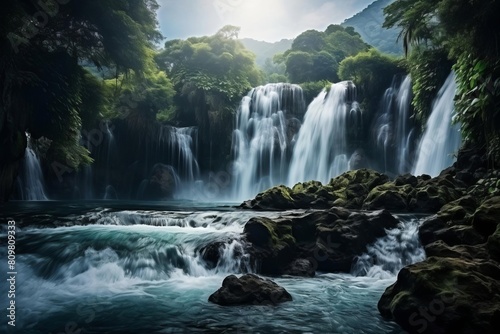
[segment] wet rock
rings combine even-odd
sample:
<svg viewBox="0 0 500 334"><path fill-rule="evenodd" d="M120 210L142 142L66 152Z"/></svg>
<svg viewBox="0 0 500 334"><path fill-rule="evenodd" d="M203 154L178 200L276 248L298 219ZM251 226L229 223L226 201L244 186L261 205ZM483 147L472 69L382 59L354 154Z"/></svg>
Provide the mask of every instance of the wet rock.
<svg viewBox="0 0 500 334"><path fill-rule="evenodd" d="M493 333L500 323L500 269L498 263L479 259L471 260L462 258L440 257L430 257L426 261L403 268L398 275L397 282L386 289L378 304L378 309L384 318L394 320L405 330L411 333Z"/></svg>
<svg viewBox="0 0 500 334"><path fill-rule="evenodd" d="M265 218L253 218L245 225L244 232L247 240L251 245L248 250L252 257L257 263L258 272L263 274L280 275L286 273L293 275L291 268L296 267L304 262L294 263L300 259L308 259L316 270L331 272L350 272L352 263L356 257L366 251L367 246L386 234L386 229L391 229L397 227L399 221L385 210L368 213L351 212L345 209L333 208L327 211L316 211L294 216L284 216L279 219L273 220ZM294 270L300 272L310 272L306 270Z"/></svg>
<svg viewBox="0 0 500 334"><path fill-rule="evenodd" d="M316 181L311 181L297 184L291 189L285 186L278 186L270 189L257 195L255 199L244 202L240 207L248 209L259 210L274 210L301 209L325 209L335 206L342 206L351 209L361 209L364 200L370 191L375 187L389 181L387 176L371 170L365 169L350 171L332 179L328 184L324 185Z"/></svg>
<svg viewBox="0 0 500 334"><path fill-rule="evenodd" d="M219 261L221 256L221 253L222 249L226 243L227 242L219 241L218 242L214 242L203 247L199 250L199 253L209 269L214 269Z"/></svg>
<svg viewBox="0 0 500 334"><path fill-rule="evenodd" d="M314 265L310 260L306 259L297 259L292 262L284 271L284 275L296 276L307 277L314 277L315 275L315 270Z"/></svg>
<svg viewBox="0 0 500 334"><path fill-rule="evenodd" d="M208 301L217 304L225 306L244 305L274 305L292 300L292 296L282 287L270 280L261 278L252 274L246 274L239 278L233 275L226 277L222 283L222 287L210 296Z"/></svg>
<svg viewBox="0 0 500 334"><path fill-rule="evenodd" d="M487 248L490 255L492 259L497 260L495 261L500 262L500 225L497 225L497 228L494 234L491 235L488 239L487 244Z"/></svg>
<svg viewBox="0 0 500 334"><path fill-rule="evenodd" d="M476 230L480 233L485 236L489 236L494 233L500 223L500 196L496 196L498 197L493 197L484 201L474 214L473 219L473 225Z"/></svg>

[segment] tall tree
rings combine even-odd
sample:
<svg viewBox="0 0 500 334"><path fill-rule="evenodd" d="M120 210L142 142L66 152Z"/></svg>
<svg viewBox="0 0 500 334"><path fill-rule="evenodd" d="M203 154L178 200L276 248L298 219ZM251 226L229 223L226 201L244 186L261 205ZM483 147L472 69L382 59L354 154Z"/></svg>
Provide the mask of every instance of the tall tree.
<svg viewBox="0 0 500 334"><path fill-rule="evenodd" d="M5 149L0 150L0 203L8 198L26 147L25 131L31 133L34 138L43 136L52 141L51 150L59 163L69 168L75 168L81 163L91 162L88 151L79 144L82 116L98 112L102 104L98 105L89 100L101 101L99 85L80 65L84 62L91 63L100 68L104 66L114 68L119 72L132 70L138 73L144 70L149 48L162 37L158 30L155 12L158 6L155 0L50 1L21 0L2 3L0 14L0 88L2 92L0 107L0 146Z"/></svg>

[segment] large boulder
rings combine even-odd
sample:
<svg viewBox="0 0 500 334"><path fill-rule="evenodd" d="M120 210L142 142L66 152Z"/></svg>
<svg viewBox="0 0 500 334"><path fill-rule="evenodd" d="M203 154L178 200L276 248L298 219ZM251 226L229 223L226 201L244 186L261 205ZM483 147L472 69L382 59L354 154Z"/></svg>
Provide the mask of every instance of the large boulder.
<svg viewBox="0 0 500 334"><path fill-rule="evenodd" d="M483 235L487 237L494 233L497 227L500 222L500 196L496 196L488 199L484 201L474 214L473 219L473 225L476 230Z"/></svg>
<svg viewBox="0 0 500 334"><path fill-rule="evenodd" d="M478 259L471 260L466 257L454 257L430 257L426 261L403 268L398 275L397 282L386 289L378 304L378 308L383 317L397 322L402 328L410 333L494 333L500 324L500 268L496 262Z"/></svg>
<svg viewBox="0 0 500 334"><path fill-rule="evenodd" d="M324 185L317 181L311 181L297 184L292 188L287 187L282 185L274 187L259 194L252 200L247 201L241 204L242 208L257 210L274 210L299 209L325 209L335 206L340 206L352 209L361 209L364 199L373 188L389 181L389 179L386 175L367 169L362 169L347 172L331 180L328 184Z"/></svg>
<svg viewBox="0 0 500 334"><path fill-rule="evenodd" d="M244 227L245 238L250 244L248 251L257 264L257 269L259 273L270 275L279 275L284 274L302 276L312 276L315 270L331 272L350 272L353 263L357 257L366 251L366 247L386 235L386 229L396 228L399 221L387 211L383 210L369 213L359 212L352 212L345 209L334 207L327 211L315 211L298 214L284 215L280 218L274 220L259 217L250 219Z"/></svg>
<svg viewBox="0 0 500 334"><path fill-rule="evenodd" d="M261 278L252 274L246 274L239 278L233 275L228 276L223 280L222 287L210 296L208 301L217 304L225 306L242 305L274 305L292 300L292 296L282 287L270 280Z"/></svg>

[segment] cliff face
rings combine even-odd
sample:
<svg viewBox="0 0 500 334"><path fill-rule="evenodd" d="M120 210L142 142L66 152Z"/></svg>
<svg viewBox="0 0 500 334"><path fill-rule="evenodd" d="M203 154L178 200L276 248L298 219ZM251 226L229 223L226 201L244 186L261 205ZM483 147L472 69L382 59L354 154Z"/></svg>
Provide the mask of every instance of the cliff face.
<svg viewBox="0 0 500 334"><path fill-rule="evenodd" d="M26 136L21 126L24 122L23 118L20 113L14 114L8 114L6 105L4 104L2 108L0 108L0 203L6 202L12 192L14 183L18 175L20 163L25 153L27 142Z"/></svg>

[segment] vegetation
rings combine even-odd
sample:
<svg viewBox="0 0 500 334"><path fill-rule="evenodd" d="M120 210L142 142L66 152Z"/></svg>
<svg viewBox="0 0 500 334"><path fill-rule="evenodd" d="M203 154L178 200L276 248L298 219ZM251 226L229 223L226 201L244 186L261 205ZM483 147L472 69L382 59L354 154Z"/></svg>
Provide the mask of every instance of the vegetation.
<svg viewBox="0 0 500 334"><path fill-rule="evenodd" d="M496 14L500 9L500 1L496 0L481 1L451 0L421 0L417 1L399 0L385 8L387 16L384 26L389 27L400 27L406 53L423 52L413 47L417 46L430 50L434 56L438 52L445 54L453 62L458 84L456 120L462 124L462 132L467 142L485 146L492 161L500 162L500 111L499 105L500 91L500 72L499 51L500 25ZM434 61L423 54L417 58L414 65L425 66ZM428 88L422 77L420 90Z"/></svg>
<svg viewBox="0 0 500 334"><path fill-rule="evenodd" d="M263 74L255 64L255 55L246 49L238 39L239 28L232 26L226 26L212 36L198 37L193 37L186 40L174 40L166 42L165 49L156 56L156 60L161 69L165 71L172 80L176 92L175 99L176 108L170 120L178 124L186 126L198 126L201 145L207 145L199 151L206 155L201 157L200 161L211 161L213 157L209 154L212 146L218 147L219 155L214 159L224 159L223 152L230 152L230 139L234 113L242 97L255 86L263 83Z"/></svg>
<svg viewBox="0 0 500 334"><path fill-rule="evenodd" d="M3 4L0 31L2 52L0 56L0 83L3 91L0 130L3 145L15 134L31 133L35 139L43 136L52 141L50 150L56 159L70 167L76 167L81 163L91 162L88 151L79 144L82 120L90 120L103 110L105 101L101 84L79 64L85 63L92 64L98 68L114 68L116 72L121 74L132 72L139 74L145 70L151 46L160 39L155 14L158 6L155 0L97 1L74 1L61 3L55 2L46 3L33 0L22 0ZM12 156L2 156L2 162L14 160Z"/></svg>
<svg viewBox="0 0 500 334"><path fill-rule="evenodd" d="M390 56L380 54L375 48L368 51L359 53L359 54L345 58L340 64L339 71L339 76L341 80L351 80L355 83L362 101L366 110L376 110L381 97L386 89L390 86L395 75L405 73L404 63Z"/></svg>
<svg viewBox="0 0 500 334"><path fill-rule="evenodd" d="M402 44L397 39L399 31L397 28L383 28L384 17L384 13L383 9L395 0L378 0L370 4L367 8L350 18L344 21L341 25L345 27L353 27L355 31L360 34L364 41L371 45L379 51L383 53L398 56L403 55L403 49Z"/></svg>
<svg viewBox="0 0 500 334"><path fill-rule="evenodd" d="M282 55L279 55L274 58L275 63L284 63L286 67L286 72L291 82L300 83L320 81L326 80L332 82L337 82L339 78L337 74L339 63L346 57L354 55L362 51L366 51L369 47L352 28L344 28L338 25L331 25L323 32L312 30L308 30L301 34L294 40L291 48Z"/></svg>

